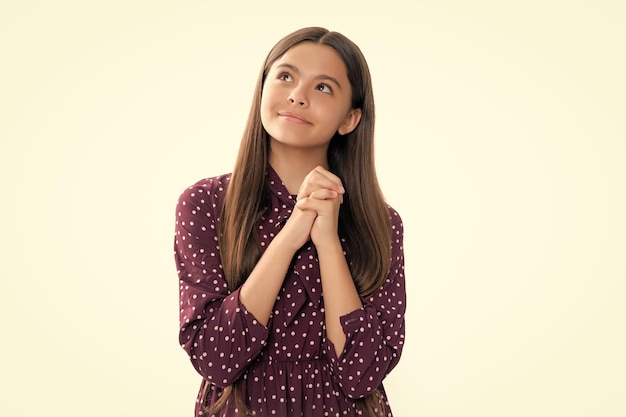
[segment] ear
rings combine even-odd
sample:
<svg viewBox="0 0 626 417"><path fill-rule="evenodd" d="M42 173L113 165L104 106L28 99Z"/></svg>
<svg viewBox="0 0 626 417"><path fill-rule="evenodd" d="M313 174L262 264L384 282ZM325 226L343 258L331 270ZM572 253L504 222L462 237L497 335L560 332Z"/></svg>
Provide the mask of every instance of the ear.
<svg viewBox="0 0 626 417"><path fill-rule="evenodd" d="M337 130L340 135L345 135L351 133L355 129L359 122L361 118L362 113L360 108L352 109L349 113L344 121Z"/></svg>

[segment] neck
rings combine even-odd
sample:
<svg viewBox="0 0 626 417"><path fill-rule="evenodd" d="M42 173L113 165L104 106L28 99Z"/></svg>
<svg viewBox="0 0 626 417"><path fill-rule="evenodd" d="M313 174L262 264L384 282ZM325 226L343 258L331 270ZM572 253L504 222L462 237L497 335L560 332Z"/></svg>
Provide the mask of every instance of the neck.
<svg viewBox="0 0 626 417"><path fill-rule="evenodd" d="M300 187L305 177L317 166L322 166L328 169L327 154L327 148L313 150L309 149L277 149L273 146L270 147L269 162L283 182L289 193L294 195L298 193Z"/></svg>

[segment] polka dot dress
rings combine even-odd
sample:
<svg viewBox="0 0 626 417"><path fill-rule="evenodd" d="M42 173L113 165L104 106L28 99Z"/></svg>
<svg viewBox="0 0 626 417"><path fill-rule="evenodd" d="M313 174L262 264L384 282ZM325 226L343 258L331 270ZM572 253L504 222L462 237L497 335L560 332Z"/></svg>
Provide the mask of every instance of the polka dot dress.
<svg viewBox="0 0 626 417"><path fill-rule="evenodd" d="M337 357L333 344L326 337L324 322L324 306L319 266L314 246L310 241L297 252L283 283L267 327L258 322L239 301L239 290L228 291L221 264L217 236L219 213L230 177L225 175L199 181L182 193L177 205L175 235L175 257L180 283L180 342L195 368L203 378L196 406L196 416L209 417L205 407L216 401L226 387L239 380L250 414L256 416L365 416L362 398L377 389L384 395L382 380L399 362L404 340L405 293L402 222L397 212L390 208L393 230L391 268L387 279L381 288L370 297L361 299L364 307L341 317L346 343L343 352ZM267 181L271 196L270 204L258 227L262 247L266 247L279 232L295 205L295 197L290 195L274 170L268 166ZM233 398L213 417L243 416ZM386 397L384 415L392 416Z"/></svg>

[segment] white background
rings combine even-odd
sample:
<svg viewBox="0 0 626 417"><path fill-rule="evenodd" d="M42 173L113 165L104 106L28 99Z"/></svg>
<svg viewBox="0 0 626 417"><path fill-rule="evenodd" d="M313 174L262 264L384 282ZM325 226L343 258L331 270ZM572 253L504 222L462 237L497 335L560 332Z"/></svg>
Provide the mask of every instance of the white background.
<svg viewBox="0 0 626 417"><path fill-rule="evenodd" d="M626 340L625 309L626 247L625 5L622 1L328 1L304 2L120 1L61 1L5 1L0 8L0 231L1 317L2 335L0 416L191 416L199 379L177 341L178 285L172 251L175 202L183 189L198 179L231 171L261 62L278 38L302 26L323 26L343 33L360 45L372 69L377 109L377 156L379 175L386 197L404 218L408 300L406 347L400 365L385 380L396 417L626 416Z"/></svg>

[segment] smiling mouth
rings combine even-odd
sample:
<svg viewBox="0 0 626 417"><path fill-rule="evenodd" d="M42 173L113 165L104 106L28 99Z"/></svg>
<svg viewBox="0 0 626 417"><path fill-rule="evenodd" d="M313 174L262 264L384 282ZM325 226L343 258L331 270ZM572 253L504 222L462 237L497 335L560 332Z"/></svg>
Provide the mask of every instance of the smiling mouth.
<svg viewBox="0 0 626 417"><path fill-rule="evenodd" d="M296 114L285 112L281 113L279 113L279 117L290 122L298 124L312 124L307 120L303 118L303 117Z"/></svg>

